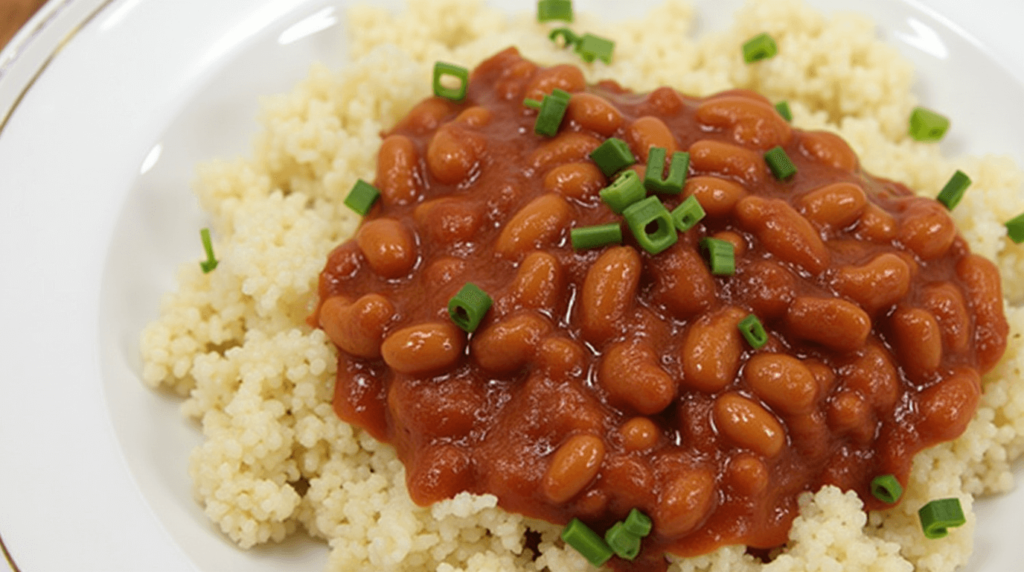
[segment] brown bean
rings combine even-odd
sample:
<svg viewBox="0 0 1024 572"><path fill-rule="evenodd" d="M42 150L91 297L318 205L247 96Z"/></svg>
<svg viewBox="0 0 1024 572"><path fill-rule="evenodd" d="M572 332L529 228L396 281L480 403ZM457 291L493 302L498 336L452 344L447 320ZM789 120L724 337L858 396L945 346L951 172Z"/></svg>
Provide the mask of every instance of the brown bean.
<svg viewBox="0 0 1024 572"><path fill-rule="evenodd" d="M743 236L736 232L729 230L725 230L714 233L711 237L715 239L724 241L733 245L734 259L738 261L747 252L748 246L747 240Z"/></svg>
<svg viewBox="0 0 1024 572"><path fill-rule="evenodd" d="M587 201L598 196L599 192L606 186L606 179L601 171L594 163L568 163L555 167L546 174L544 180L544 187L546 191L552 192L568 198L572 198L581 201Z"/></svg>
<svg viewBox="0 0 1024 572"><path fill-rule="evenodd" d="M482 369L497 373L508 373L516 371L531 361L542 339L550 333L552 327L548 320L537 312L525 311L489 324L475 333L470 345L470 354Z"/></svg>
<svg viewBox="0 0 1024 572"><path fill-rule="evenodd" d="M658 113L665 116L677 114L682 108L685 102L678 92L671 88L662 86L649 93L647 97L647 102Z"/></svg>
<svg viewBox="0 0 1024 572"><path fill-rule="evenodd" d="M642 266L640 256L632 247L627 246L612 247L603 252L588 270L580 293L579 320L583 337L586 341L595 344L601 344L618 334L621 328L625 327L625 319L635 302Z"/></svg>
<svg viewBox="0 0 1024 572"><path fill-rule="evenodd" d="M418 135L424 134L434 130L443 122L448 115L453 113L457 104L447 99L435 97L427 99L413 107L405 118L396 127L409 130Z"/></svg>
<svg viewBox="0 0 1024 572"><path fill-rule="evenodd" d="M763 183L767 167L762 156L757 152L740 146L713 140L703 139L692 144L689 150L691 169L698 174L711 175L718 175L730 177L750 187L758 187Z"/></svg>
<svg viewBox="0 0 1024 572"><path fill-rule="evenodd" d="M656 530L665 537L680 537L697 528L715 508L716 492L716 478L709 470L699 467L681 471L674 475L663 485L660 496L660 502L654 507L652 517Z"/></svg>
<svg viewBox="0 0 1024 572"><path fill-rule="evenodd" d="M836 270L832 280L832 284L837 293L853 300L862 306L871 315L898 302L909 292L911 281L911 270L903 258L892 253L882 253L861 266L842 266Z"/></svg>
<svg viewBox="0 0 1024 572"><path fill-rule="evenodd" d="M721 91L711 95L706 99L711 100L719 98L742 98L768 105L772 105L772 102L762 94L750 89L742 88L734 88Z"/></svg>
<svg viewBox="0 0 1024 572"><path fill-rule="evenodd" d="M855 234L860 239L882 244L888 244L897 237L898 227L896 220L892 215L873 203L868 203L865 208L857 224Z"/></svg>
<svg viewBox="0 0 1024 572"><path fill-rule="evenodd" d="M552 379L568 379L572 377L577 377L583 374L587 365L587 353L582 345L568 338L556 337L550 337L542 341L537 351L536 361L539 367L544 369Z"/></svg>
<svg viewBox="0 0 1024 572"><path fill-rule="evenodd" d="M995 366L1005 350L1009 328L1003 310L1003 302L999 272L992 262L977 254L971 254L964 257L957 263L956 270L957 277L962 281L963 287L975 316L975 330L974 339L979 371L985 373Z"/></svg>
<svg viewBox="0 0 1024 572"><path fill-rule="evenodd" d="M953 374L926 388L919 396L918 409L921 415L919 429L923 437L932 442L951 440L961 435L974 415L980 395L980 377L974 369L965 367L954 370Z"/></svg>
<svg viewBox="0 0 1024 572"><path fill-rule="evenodd" d="M796 279L790 271L775 262L764 260L755 260L740 276L745 285L744 289L747 294L747 302L754 313L762 320L773 320L783 315L796 296Z"/></svg>
<svg viewBox="0 0 1024 572"><path fill-rule="evenodd" d="M876 430L876 425L869 405L864 397L856 392L848 390L842 390L832 397L827 410L828 425L837 433L850 434L856 442L865 443L872 439Z"/></svg>
<svg viewBox="0 0 1024 572"><path fill-rule="evenodd" d="M858 306L845 300L808 297L799 297L790 305L785 318L786 326L795 337L820 344L834 350L844 352L855 351L863 347L872 327L870 317Z"/></svg>
<svg viewBox="0 0 1024 572"><path fill-rule="evenodd" d="M565 64L561 64L541 69L534 77L527 88L525 97L540 100L544 95L549 94L555 89L561 89L571 94L582 91L586 88L586 80L581 70L576 66Z"/></svg>
<svg viewBox="0 0 1024 572"><path fill-rule="evenodd" d="M681 360L683 365L684 383L688 386L707 393L713 393L721 390L736 378L744 343L737 325L748 313L736 307L729 307L711 314L705 314L690 327L685 336L681 349Z"/></svg>
<svg viewBox="0 0 1024 572"><path fill-rule="evenodd" d="M461 277L465 275L466 265L465 260L447 256L443 256L437 258L426 267L424 271L424 282L432 285L436 287L451 283Z"/></svg>
<svg viewBox="0 0 1024 572"><path fill-rule="evenodd" d="M665 307L676 319L686 319L698 313L708 310L716 298L716 284L705 262L694 249L677 243L659 255L657 264L650 265L649 270L652 275L652 301Z"/></svg>
<svg viewBox="0 0 1024 572"><path fill-rule="evenodd" d="M805 413L813 409L818 397L818 384L811 371L798 359L785 354L767 353L759 353L751 357L744 368L743 377L754 393L768 405L778 411L788 414Z"/></svg>
<svg viewBox="0 0 1024 572"><path fill-rule="evenodd" d="M847 367L843 369L843 383L845 387L856 391L862 396L869 400L874 407L883 412L888 413L893 409L899 396L901 381L892 357L886 349L880 345L872 343L865 348L862 354L858 357Z"/></svg>
<svg viewBox="0 0 1024 572"><path fill-rule="evenodd" d="M529 162L537 171L544 172L558 165L573 162L580 162L589 160L589 154L603 142L601 139L588 134L572 131L563 131L550 140L544 143L531 154Z"/></svg>
<svg viewBox="0 0 1024 572"><path fill-rule="evenodd" d="M826 228L840 229L852 224L859 219L867 203L866 195L861 187L853 183L847 182L837 182L819 188L801 197L798 202L798 208L803 215L813 223Z"/></svg>
<svg viewBox="0 0 1024 572"><path fill-rule="evenodd" d="M945 207L935 200L918 197L909 198L902 216L899 229L899 240L906 247L925 260L935 259L943 255L948 251L956 236L956 228Z"/></svg>
<svg viewBox="0 0 1024 572"><path fill-rule="evenodd" d="M729 461L726 470L725 481L732 490L741 495L755 497L764 493L767 488L769 477L768 468L762 460L752 454L741 452L732 457Z"/></svg>
<svg viewBox="0 0 1024 572"><path fill-rule="evenodd" d="M657 443L660 437L661 433L657 426L650 418L641 416L631 418L619 428L619 432L624 448L629 451L639 451L648 450L654 447Z"/></svg>
<svg viewBox="0 0 1024 572"><path fill-rule="evenodd" d="M739 144L765 150L787 143L792 135L792 129L771 104L740 95L724 95L705 100L696 108L696 120L704 125L721 130L731 131L734 141Z"/></svg>
<svg viewBox="0 0 1024 572"><path fill-rule="evenodd" d="M767 199L760 196L747 196L736 205L735 212L738 221L742 227L755 235L766 249L780 259L792 263L817 276L828 267L830 260L829 252L817 231L811 224L785 201L780 199Z"/></svg>
<svg viewBox="0 0 1024 572"><path fill-rule="evenodd" d="M694 196L705 211L706 215L711 218L726 217L731 215L736 204L749 194L743 186L730 180L712 176L695 176L687 179L683 190L684 197Z"/></svg>
<svg viewBox="0 0 1024 572"><path fill-rule="evenodd" d="M562 266L556 257L545 251L536 251L527 255L520 265L510 288L510 292L520 306L548 311L554 310L564 286L564 274Z"/></svg>
<svg viewBox="0 0 1024 572"><path fill-rule="evenodd" d="M378 152L376 176L375 183L381 194L381 199L385 205L400 205L414 202L422 193L422 181L418 168L419 155L413 143L409 138L402 135L391 135L384 139Z"/></svg>
<svg viewBox="0 0 1024 572"><path fill-rule="evenodd" d="M434 241L440 244L449 245L461 242L467 242L477 237L483 222L483 216L478 205L474 204L469 201L445 197L423 202L414 209L414 217L419 228Z"/></svg>
<svg viewBox="0 0 1024 572"><path fill-rule="evenodd" d="M841 137L832 133L823 131L808 131L801 134L799 145L801 150L804 154L830 166L850 172L854 171L859 164L857 155Z"/></svg>
<svg viewBox="0 0 1024 572"><path fill-rule="evenodd" d="M959 288L950 282L932 283L922 289L921 305L933 314L938 322L942 334L943 346L951 353L960 353L969 350L972 333L971 318L963 294Z"/></svg>
<svg viewBox="0 0 1024 572"><path fill-rule="evenodd" d="M356 239L359 246L371 268L383 278L399 278L407 275L418 260L418 250L414 234L401 222L391 218L377 218L366 222L359 228Z"/></svg>
<svg viewBox="0 0 1024 572"><path fill-rule="evenodd" d="M473 486L473 462L469 453L461 447L450 444L440 444L426 447L417 453L416 461L411 465L408 481L408 489L412 500L421 506L424 506L450 498L463 491L468 490Z"/></svg>
<svg viewBox="0 0 1024 572"><path fill-rule="evenodd" d="M504 227L494 245L494 250L498 255L508 258L518 258L528 251L553 245L565 232L573 215L572 207L561 197L552 193L545 193L532 201L518 211Z"/></svg>
<svg viewBox="0 0 1024 572"><path fill-rule="evenodd" d="M772 414L759 404L735 392L730 392L722 395L715 400L713 411L715 426L722 435L739 446L766 457L773 457L779 454L786 441L785 431L780 422Z"/></svg>
<svg viewBox="0 0 1024 572"><path fill-rule="evenodd" d="M487 108L479 106L474 106L464 110L456 117L455 121L463 123L470 127L480 127L488 125L492 118L492 112Z"/></svg>
<svg viewBox="0 0 1024 572"><path fill-rule="evenodd" d="M334 344L344 351L354 356L370 359L380 358L380 347L386 327L395 315L395 309L392 303L382 295L373 293L362 296L353 303L344 296L334 296L324 301L319 312L319 324Z"/></svg>
<svg viewBox="0 0 1024 572"><path fill-rule="evenodd" d="M601 384L608 392L610 401L626 404L642 414L651 415L661 412L674 400L676 393L676 382L658 365L656 353L646 344L642 343L619 342L607 348L600 362L598 376Z"/></svg>
<svg viewBox="0 0 1024 572"><path fill-rule="evenodd" d="M922 381L936 372L942 361L942 337L938 323L934 316L926 310L901 305L897 307L889 319L893 348L901 363L910 378L916 381Z"/></svg>
<svg viewBox="0 0 1024 572"><path fill-rule="evenodd" d="M644 116L637 119L626 128L625 139L641 163L647 164L650 147L660 147L666 149L666 157L671 157L676 150L675 138L667 126L661 119L651 116Z"/></svg>
<svg viewBox="0 0 1024 572"><path fill-rule="evenodd" d="M449 322L430 322L406 327L391 333L383 342L381 348L381 355L386 364L399 373L414 375L427 373L443 369L454 365L463 351L465 340L463 332Z"/></svg>
<svg viewBox="0 0 1024 572"><path fill-rule="evenodd" d="M598 436L586 434L577 434L569 438L555 451L541 484L541 489L546 498L553 503L562 504L578 494L597 476L605 456L605 444Z"/></svg>
<svg viewBox="0 0 1024 572"><path fill-rule="evenodd" d="M435 133L428 146L427 153L427 165L430 172L440 183L453 184L466 180L477 167L486 149L487 140L483 136L456 123L448 123L440 127Z"/></svg>
<svg viewBox="0 0 1024 572"><path fill-rule="evenodd" d="M577 123L582 129L593 131L605 137L610 137L621 127L624 121L621 112L604 98L590 93L577 93L572 96L566 111L565 119Z"/></svg>

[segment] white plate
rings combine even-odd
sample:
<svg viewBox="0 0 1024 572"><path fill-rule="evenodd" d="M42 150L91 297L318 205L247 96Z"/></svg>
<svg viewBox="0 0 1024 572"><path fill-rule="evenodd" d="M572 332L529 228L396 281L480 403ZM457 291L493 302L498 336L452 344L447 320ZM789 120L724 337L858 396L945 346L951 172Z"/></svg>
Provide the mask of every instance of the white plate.
<svg viewBox="0 0 1024 572"><path fill-rule="evenodd" d="M159 295L172 287L176 265L197 255L195 231L204 221L188 186L199 160L247 153L259 95L285 91L303 76L314 59L335 67L344 63L344 0L233 0L166 2L155 0L53 0L0 55L0 393L0 534L19 570L321 570L327 549L306 538L243 553L219 535L193 499L186 471L188 453L199 441L199 431L179 416L177 400L145 389L139 380L138 333L155 316ZM1016 1L811 0L824 10L856 9L878 20L882 36L899 46L920 70L918 92L926 104L952 112L958 129L943 145L946 153L1008 152L1024 165L1024 118L1017 109L1024 96L1024 59L1016 48L1024 4ZM979 503L978 547L970 571L1015 570L1024 558L1024 493L1020 486L1011 496ZM721 27L740 0L697 0L703 27ZM614 0L577 0L577 9L613 13ZM633 2L629 11L643 9L651 2ZM505 7L530 5L504 0Z"/></svg>

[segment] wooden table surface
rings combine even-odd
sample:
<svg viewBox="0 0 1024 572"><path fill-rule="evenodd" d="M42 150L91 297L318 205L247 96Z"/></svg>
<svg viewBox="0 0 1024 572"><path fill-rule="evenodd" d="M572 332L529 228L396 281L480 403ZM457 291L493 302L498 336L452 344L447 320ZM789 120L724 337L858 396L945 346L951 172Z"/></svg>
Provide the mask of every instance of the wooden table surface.
<svg viewBox="0 0 1024 572"><path fill-rule="evenodd" d="M0 48L7 44L17 31L35 12L40 7L45 3L45 0L0 0Z"/></svg>

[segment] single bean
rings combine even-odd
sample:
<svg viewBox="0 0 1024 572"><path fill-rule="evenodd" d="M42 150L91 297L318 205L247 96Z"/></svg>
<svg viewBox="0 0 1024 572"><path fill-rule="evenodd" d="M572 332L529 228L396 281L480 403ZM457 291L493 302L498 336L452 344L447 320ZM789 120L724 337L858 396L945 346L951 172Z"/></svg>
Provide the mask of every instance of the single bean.
<svg viewBox="0 0 1024 572"><path fill-rule="evenodd" d="M452 283L466 275L466 264L463 259L447 256L443 256L437 258L424 269L424 282L433 286L437 287Z"/></svg>
<svg viewBox="0 0 1024 572"><path fill-rule="evenodd" d="M696 110L696 120L706 126L721 130L731 131L734 141L739 144L765 150L788 142L792 135L792 130L788 123L782 118L771 104L741 95L722 95L702 101Z"/></svg>
<svg viewBox="0 0 1024 572"><path fill-rule="evenodd" d="M598 193L606 186L607 181L600 169L593 163L578 162L580 163L568 163L555 167L546 174L544 180L544 187L546 191L553 192L565 197L575 199L579 201L589 201L598 197Z"/></svg>
<svg viewBox="0 0 1024 572"><path fill-rule="evenodd" d="M462 353L465 343L465 337L462 331L449 322L431 322L406 327L391 333L382 343L381 354L385 363L397 372L410 375L424 374L444 369L455 364Z"/></svg>
<svg viewBox="0 0 1024 572"><path fill-rule="evenodd" d="M720 98L725 98L729 99L734 98L742 98L768 105L772 105L772 102L765 96L753 90L742 88L734 88L718 92L708 97L707 100L712 100Z"/></svg>
<svg viewBox="0 0 1024 572"><path fill-rule="evenodd" d="M492 112L487 108L479 106L474 106L464 110L456 117L455 121L463 123L470 127L482 127L488 125L492 118Z"/></svg>
<svg viewBox="0 0 1024 572"><path fill-rule="evenodd" d="M798 298L790 305L785 318L785 325L795 337L820 344L837 351L844 352L855 351L863 347L872 327L870 317L859 306L841 299L828 299L803 296Z"/></svg>
<svg viewBox="0 0 1024 572"><path fill-rule="evenodd" d="M517 258L532 250L553 245L567 230L573 214L572 207L561 197L552 193L545 193L527 204L512 217L502 230L494 246L495 253L506 258Z"/></svg>
<svg viewBox="0 0 1024 572"><path fill-rule="evenodd" d="M441 444L427 447L417 452L416 460L411 466L408 481L408 490L413 501L421 506L426 506L442 500L449 499L473 486L473 462L469 453L460 446L449 444Z"/></svg>
<svg viewBox="0 0 1024 572"><path fill-rule="evenodd" d="M732 490L743 496L756 497L761 495L766 491L769 480L768 468L762 460L756 456L745 452L739 452L730 459L726 468L725 481Z"/></svg>
<svg viewBox="0 0 1024 572"><path fill-rule="evenodd" d="M547 68L541 69L534 77L526 89L525 97L539 100L546 94L550 94L555 89L561 89L569 93L582 92L586 86L586 80L581 70L576 66L565 64L561 64Z"/></svg>
<svg viewBox="0 0 1024 572"><path fill-rule="evenodd" d="M972 336L972 323L963 294L957 286L950 282L943 282L930 284L923 288L921 302L923 307L932 313L938 322L942 334L943 346L951 353L962 353L969 349Z"/></svg>
<svg viewBox="0 0 1024 572"><path fill-rule="evenodd" d="M702 467L696 467L691 469L680 471L671 477L662 487L660 501L653 509L652 519L659 534L666 537L680 537L695 529L706 520L715 507L717 495L716 478L711 471Z"/></svg>
<svg viewBox="0 0 1024 572"><path fill-rule="evenodd" d="M684 197L695 196L708 217L715 218L730 216L736 204L749 194L743 186L730 180L712 176L695 176L687 179L683 190Z"/></svg>
<svg viewBox="0 0 1024 572"><path fill-rule="evenodd" d="M753 195L745 198L736 205L735 211L738 222L746 230L756 235L766 249L780 259L794 264L815 275L822 273L829 266L830 258L828 250L817 231L811 224L785 201L780 199L767 199L760 196Z"/></svg>
<svg viewBox="0 0 1024 572"><path fill-rule="evenodd" d="M565 283L564 271L561 264L556 257L545 251L536 251L527 255L520 265L509 291L520 306L553 312L560 299Z"/></svg>
<svg viewBox="0 0 1024 572"><path fill-rule="evenodd" d="M871 315L898 302L909 292L911 281L911 269L902 257L892 253L882 253L861 266L842 266L836 270L832 280L832 285L837 293L853 300L859 304Z"/></svg>
<svg viewBox="0 0 1024 572"><path fill-rule="evenodd" d="M381 344L386 328L395 315L395 308L389 300L380 294L371 293L363 296L353 302L343 296L334 296L324 301L319 310L319 323L333 343L342 350L354 356L369 359L380 358Z"/></svg>
<svg viewBox="0 0 1024 572"><path fill-rule="evenodd" d="M577 434L565 441L555 452L542 481L541 488L543 493L548 500L556 504L563 504L581 492L597 476L605 456L605 445L603 440L595 435Z"/></svg>
<svg viewBox="0 0 1024 572"><path fill-rule="evenodd" d="M936 372L941 364L943 355L941 330L936 319L928 310L899 305L889 319L893 347L909 377L916 381L923 381Z"/></svg>
<svg viewBox="0 0 1024 572"><path fill-rule="evenodd" d="M403 135L391 135L384 139L378 152L376 176L375 182L381 194L381 199L385 205L401 205L410 203L416 200L422 193L423 182L418 170L419 154L411 140Z"/></svg>
<svg viewBox="0 0 1024 572"><path fill-rule="evenodd" d="M943 255L948 251L956 236L956 228L945 207L936 201L919 197L907 198L908 203L902 215L899 230L899 240L906 247L925 260L935 259Z"/></svg>
<svg viewBox="0 0 1024 572"><path fill-rule="evenodd" d="M610 137L625 123L621 112L604 98L590 93L578 93L573 95L566 111L565 119L577 123L581 129L593 131L605 137Z"/></svg>
<svg viewBox="0 0 1024 572"><path fill-rule="evenodd" d="M698 174L711 175L718 175L733 178L747 186L758 187L763 183L767 167L761 154L745 147L708 139L702 139L692 144L689 150L691 170Z"/></svg>
<svg viewBox="0 0 1024 572"><path fill-rule="evenodd" d="M708 393L713 393L721 390L734 380L738 371L744 342L738 328L738 324L748 313L738 307L729 307L711 314L702 315L689 329L685 335L680 354L684 376L683 383L694 389Z"/></svg>
<svg viewBox="0 0 1024 572"><path fill-rule="evenodd" d="M971 254L964 257L957 263L956 274L961 281L975 317L975 328L974 339L979 371L985 373L995 366L1002 356L1006 346L1009 327L1003 312L1003 302L999 272L992 262L977 254Z"/></svg>
<svg viewBox="0 0 1024 572"><path fill-rule="evenodd" d="M801 134L799 145L801 150L804 154L832 167L846 171L851 172L857 169L859 162L856 154L842 138L832 133L823 131L808 131Z"/></svg>
<svg viewBox="0 0 1024 572"><path fill-rule="evenodd" d="M753 313L763 320L773 320L783 316L796 295L796 279L790 271L777 263L765 260L754 260L739 278L743 281L748 303Z"/></svg>
<svg viewBox="0 0 1024 572"><path fill-rule="evenodd" d="M896 238L898 231L898 226L896 220L892 215L873 203L869 203L865 207L856 227L855 236L863 240L886 245Z"/></svg>
<svg viewBox="0 0 1024 572"><path fill-rule="evenodd" d="M843 369L843 385L848 388L854 390L867 399L878 410L886 414L892 411L898 399L901 382L898 371L890 353L881 345L872 343L866 346L863 352L847 367Z"/></svg>
<svg viewBox="0 0 1024 572"><path fill-rule="evenodd" d="M751 357L745 366L743 374L744 379L757 396L772 408L786 414L806 413L813 409L818 397L818 384L811 371L798 359L786 354L760 353Z"/></svg>
<svg viewBox="0 0 1024 572"><path fill-rule="evenodd" d="M550 140L544 143L533 152L529 159L529 163L537 172L544 172L559 165L572 162L583 162L589 160L589 154L603 142L601 139L588 134L572 131L563 131Z"/></svg>
<svg viewBox="0 0 1024 572"><path fill-rule="evenodd" d="M556 337L549 337L542 341L537 351L536 362L552 379L566 379L582 376L587 365L587 353L582 345L568 338Z"/></svg>
<svg viewBox="0 0 1024 572"><path fill-rule="evenodd" d="M814 190L800 198L798 202L798 208L803 215L814 224L823 227L837 230L850 225L859 219L867 204L867 198L861 186L848 182L836 182Z"/></svg>
<svg viewBox="0 0 1024 572"><path fill-rule="evenodd" d="M366 222L359 228L356 239L358 245L370 266L380 276L391 279L406 276L417 262L419 256L416 238L410 230L400 221L390 218L377 218Z"/></svg>
<svg viewBox="0 0 1024 572"><path fill-rule="evenodd" d="M608 392L610 401L626 404L642 414L651 415L661 412L674 400L676 393L676 382L658 365L656 353L646 344L642 343L619 342L607 348L600 362L598 376L601 384Z"/></svg>
<svg viewBox="0 0 1024 572"><path fill-rule="evenodd" d="M435 133L428 146L427 153L427 165L431 174L442 183L453 184L465 181L477 167L486 149L487 141L483 136L456 123L447 123L439 128Z"/></svg>
<svg viewBox="0 0 1024 572"><path fill-rule="evenodd" d="M631 246L620 246L606 249L588 270L581 289L579 306L581 330L584 340L593 344L602 344L619 333L621 328L626 326L626 316L634 306L642 268L640 256Z"/></svg>
<svg viewBox="0 0 1024 572"><path fill-rule="evenodd" d="M456 103L443 98L429 98L414 106L407 116L401 120L397 127L405 130L409 130L418 135L426 134L438 128L445 119L456 110Z"/></svg>
<svg viewBox="0 0 1024 572"><path fill-rule="evenodd" d="M483 223L483 215L480 211L479 206L469 201L449 197L445 197L423 202L414 209L414 218L419 228L436 243L444 245L449 245L470 241L476 237Z"/></svg>
<svg viewBox="0 0 1024 572"><path fill-rule="evenodd" d="M659 255L657 264L650 265L648 269L652 275L652 299L655 303L663 306L676 318L682 320L709 309L716 298L716 284L704 260L694 249L678 242Z"/></svg>
<svg viewBox="0 0 1024 572"><path fill-rule="evenodd" d="M849 435L858 443L868 443L874 436L877 425L869 405L863 396L854 391L844 390L834 395L829 404L827 412L828 424L834 432Z"/></svg>
<svg viewBox="0 0 1024 572"><path fill-rule="evenodd" d="M652 91L647 98L647 103L659 114L665 116L673 115L679 112L683 107L684 101L677 91L668 87L659 87Z"/></svg>
<svg viewBox="0 0 1024 572"><path fill-rule="evenodd" d="M919 396L918 407L921 417L919 428L922 435L931 442L952 440L961 435L973 417L980 397L980 377L974 368L956 368L953 373L922 391Z"/></svg>
<svg viewBox="0 0 1024 572"><path fill-rule="evenodd" d="M647 164L650 147L660 147L666 149L666 157L671 157L676 150L675 138L667 126L661 119L651 116L644 116L637 119L626 128L625 139L641 163Z"/></svg>
<svg viewBox="0 0 1024 572"><path fill-rule="evenodd" d="M739 446L766 457L773 457L779 454L785 444L786 436L783 426L772 414L759 404L737 393L730 392L722 395L716 399L713 410L714 425L722 435Z"/></svg>
<svg viewBox="0 0 1024 572"><path fill-rule="evenodd" d="M482 369L497 373L510 373L518 370L531 361L541 341L552 329L550 322L536 311L525 311L489 324L475 334L471 343L470 354Z"/></svg>
<svg viewBox="0 0 1024 572"><path fill-rule="evenodd" d="M651 449L656 445L661 435L661 433L657 426L650 418L641 416L631 418L619 428L619 432L624 448L629 451L642 451Z"/></svg>

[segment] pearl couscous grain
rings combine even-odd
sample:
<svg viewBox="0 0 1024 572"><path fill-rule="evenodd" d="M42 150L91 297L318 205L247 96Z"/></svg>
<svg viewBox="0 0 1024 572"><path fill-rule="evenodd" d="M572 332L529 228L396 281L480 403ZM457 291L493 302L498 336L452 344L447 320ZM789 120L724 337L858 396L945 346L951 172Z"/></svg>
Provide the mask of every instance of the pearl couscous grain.
<svg viewBox="0 0 1024 572"><path fill-rule="evenodd" d="M144 380L151 386L165 386L184 396L183 414L201 421L205 441L191 456L189 471L206 514L242 548L281 539L301 529L331 545L328 570L563 571L591 569L582 556L558 540L559 527L501 511L494 497L463 494L429 507L415 506L406 492L403 467L391 447L338 420L331 407L336 358L327 336L304 322L315 306L318 275L330 250L354 231L359 221L341 202L357 178L372 180L380 135L430 92L431 65L438 59L470 67L511 44L539 64L581 63L571 51L558 49L546 37L551 26L536 23L531 13L510 18L477 2L419 0L399 14L361 5L349 12L352 64L338 74L317 65L293 92L264 100L259 136L251 159L201 165L196 191L211 220L220 266L204 275L195 260L181 266L177 290L164 298L159 317L143 332ZM972 250L996 261L1003 275L1010 334L1006 357L986 376L979 410L963 436L917 456L903 503L889 511L865 513L856 494L829 487L804 496L787 545L767 564L732 546L692 559L673 559L672 570L865 571L951 571L966 562L973 546L973 497L1007 491L1013 485L1010 464L1024 453L1024 306L1024 248L1008 241L1002 223L1023 210L1022 173L1011 159L992 157L946 160L935 145L914 142L906 136L906 119L915 104L912 69L893 49L877 40L870 20L848 15L826 18L796 0L750 0L729 30L696 40L688 36L695 14L683 0L669 0L644 20L613 24L578 15L578 26L616 41L614 62L582 65L589 82L611 77L640 93L664 85L698 96L738 86L758 90L773 100L788 99L798 128L837 131L858 151L865 169L934 196L957 167L971 174L975 184L953 214ZM940 541L924 539L915 511L930 499L950 496L960 498L969 521ZM754 66L744 64L738 48L744 40L765 30L778 40L779 56ZM540 537L534 548L525 546L528 529Z"/></svg>

